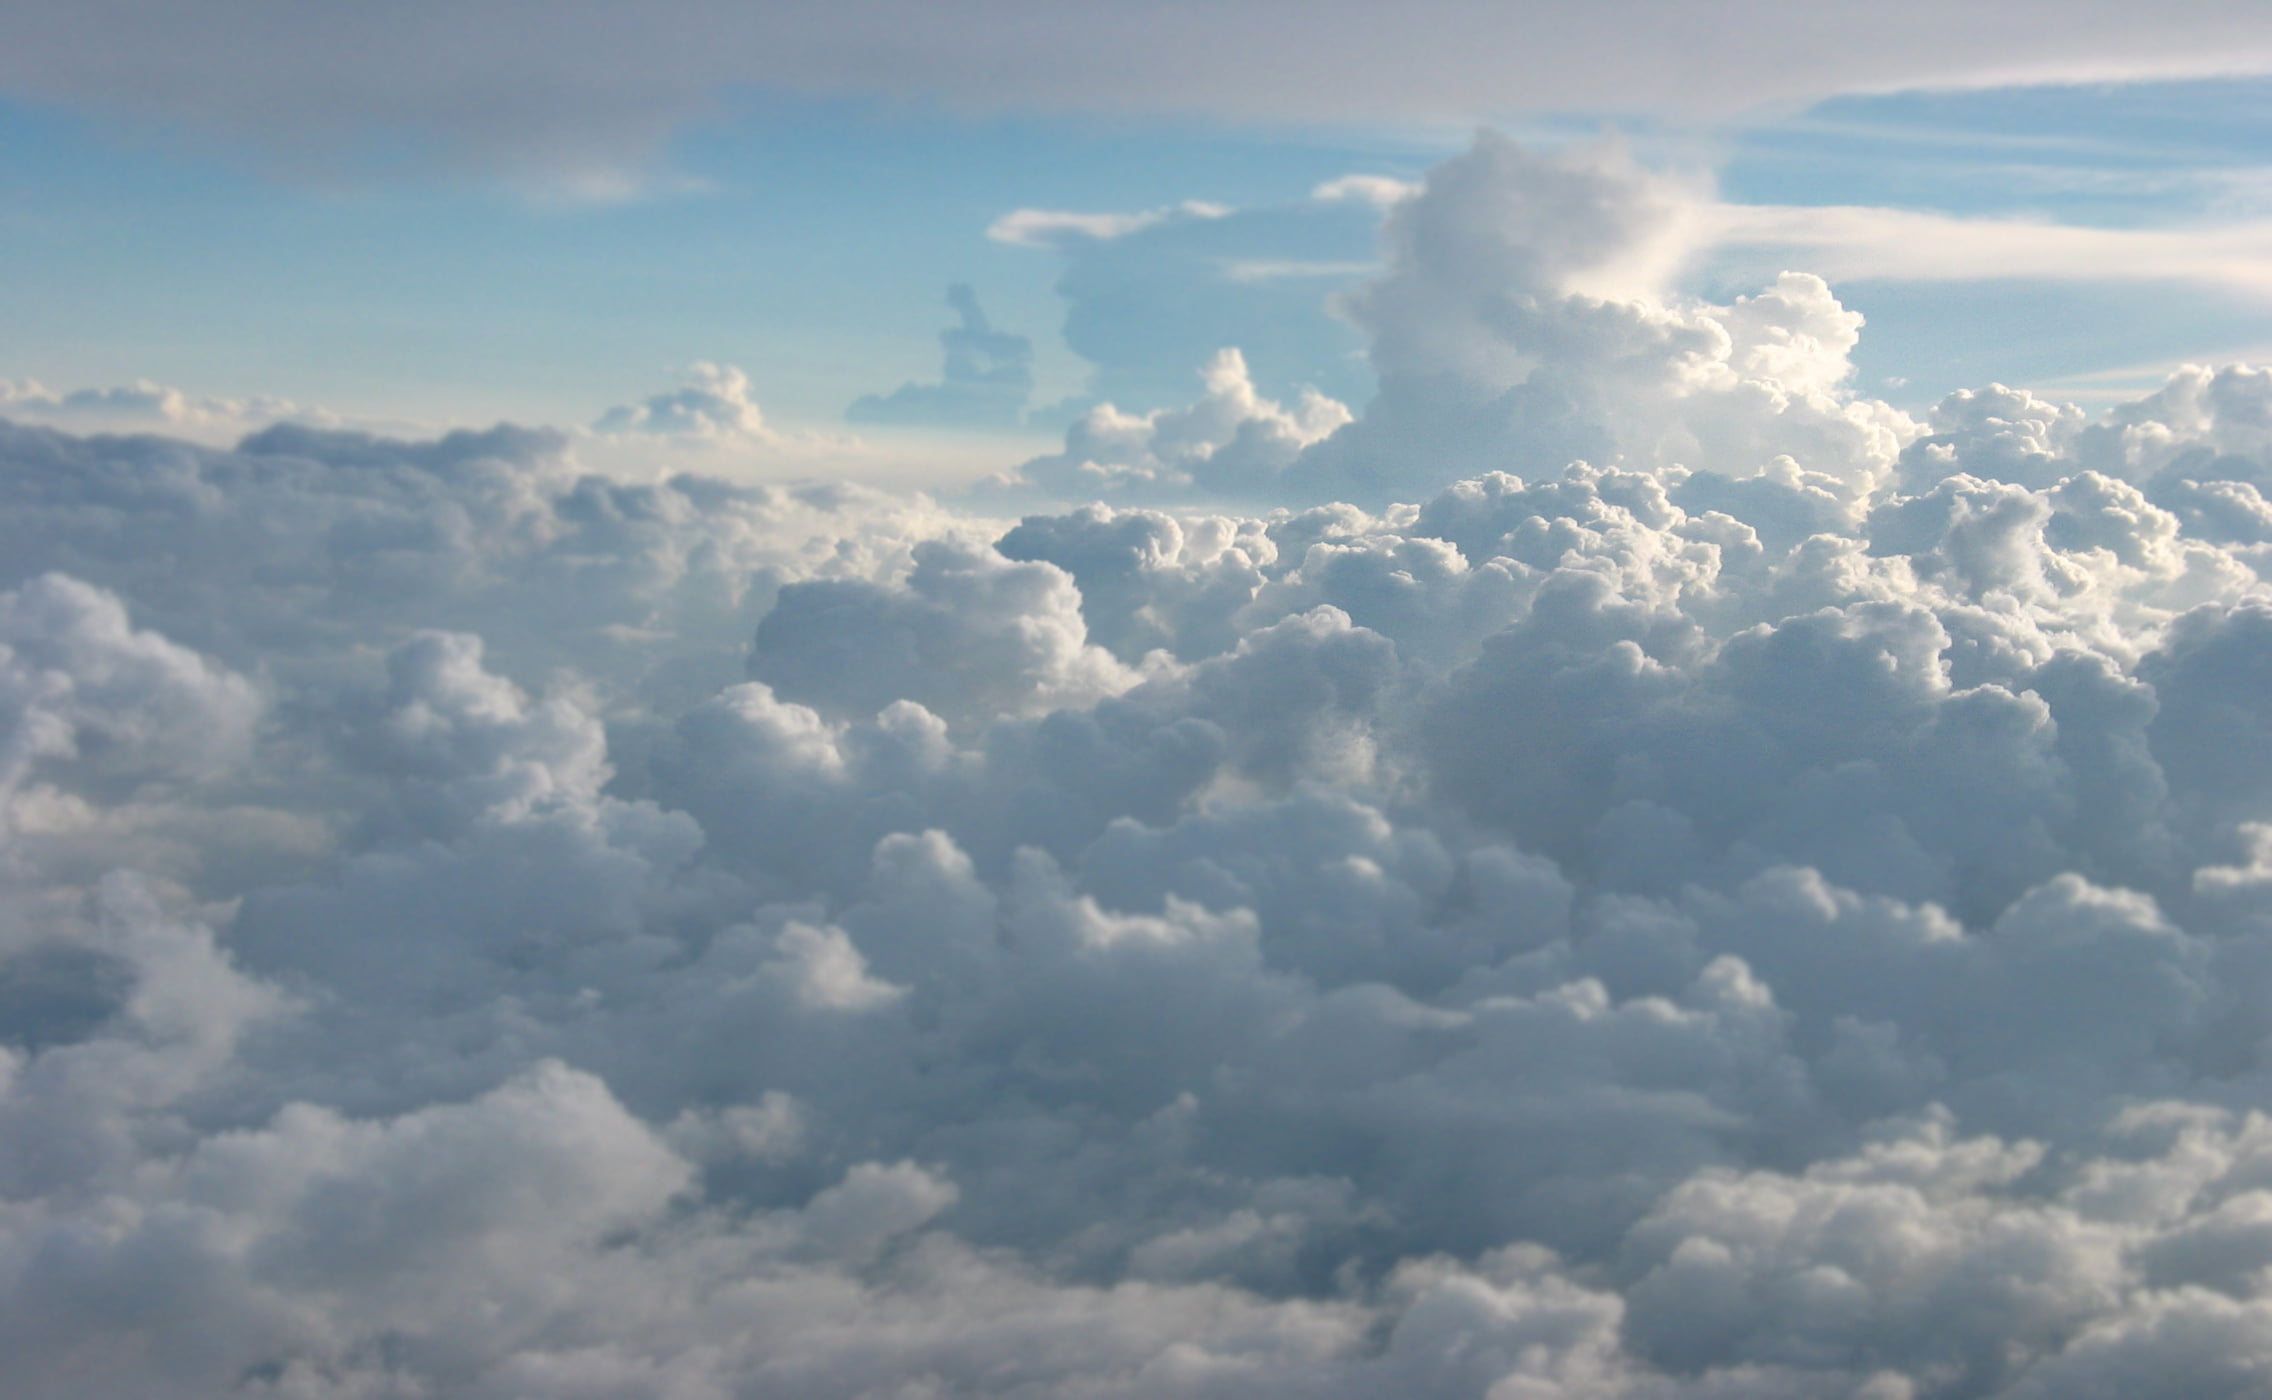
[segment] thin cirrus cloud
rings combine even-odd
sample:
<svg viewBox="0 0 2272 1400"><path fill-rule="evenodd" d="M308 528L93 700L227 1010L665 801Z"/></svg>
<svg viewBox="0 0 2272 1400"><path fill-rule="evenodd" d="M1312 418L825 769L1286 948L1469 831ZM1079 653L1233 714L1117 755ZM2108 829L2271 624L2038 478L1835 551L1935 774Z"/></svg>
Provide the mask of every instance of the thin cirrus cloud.
<svg viewBox="0 0 2272 1400"><path fill-rule="evenodd" d="M2057 280L2194 282L2272 297L2272 222L2257 221L2156 228L2100 227L2013 217L1968 217L1915 209L1849 205L1801 206L1697 200L1678 235L1678 250L1656 260L1661 267L1723 248L1787 251L1812 272L1837 280L1965 281L2025 277ZM1013 210L989 225L989 238L1015 246L1050 249L1071 238L1110 242L1184 218L1222 219L1237 211L1222 206L1189 202L1167 208L1129 213ZM1359 203L1386 211L1419 193L1419 185L1390 177L1355 174L1325 182L1310 193L1315 204ZM1233 280L1359 274L1375 265L1357 262L1259 258L1229 261L1224 266Z"/></svg>
<svg viewBox="0 0 2272 1400"><path fill-rule="evenodd" d="M2272 221L2257 219L2156 227L2099 227L2034 218L1963 216L1918 209L1853 205L1779 205L1700 200L1684 233L1692 258L1722 247L1786 251L1808 270L1834 280L1882 279L1925 282L2031 278L2085 282L2191 282L2272 298ZM1420 192L1417 184L1388 177L1353 175L1325 182L1311 192L1314 202L1359 201L1387 210Z"/></svg>
<svg viewBox="0 0 2272 1400"><path fill-rule="evenodd" d="M998 217L989 224L986 233L990 241L1015 247L1052 248L1071 240L1112 241L1175 221L1195 219L1219 219L1233 212L1224 206L1202 201L1187 201L1156 209L1122 213L1019 208Z"/></svg>
<svg viewBox="0 0 2272 1400"><path fill-rule="evenodd" d="M1785 250L1809 268L1835 280L1880 278L1915 282L2032 278L2086 282L2187 282L2227 289L2261 299L2272 299L2272 220L2172 228L2102 228L2011 218L1964 218L1917 210L1847 206L1808 207L1718 204L1703 211L1704 241L1714 245Z"/></svg>
<svg viewBox="0 0 2272 1400"><path fill-rule="evenodd" d="M243 0L185 10L144 0L53 7L18 0L0 11L0 90L21 99L201 127L319 163L368 150L539 169L607 186L608 170L636 168L682 125L714 114L734 89L936 100L962 110L1103 111L1281 120L1441 120L1536 109L1716 114L1844 92L1908 87L2260 73L2272 66L2272 43L2253 4L2202 0L2148 10L2113 2L1830 6L1771 0L1705 8L1669 0L1586 7L1442 0L1390 14L1371 4L1245 0L1229 5L995 0L945 7L895 0L754 6L695 0L633 10L592 0L538 6L521 0L349 7Z"/></svg>

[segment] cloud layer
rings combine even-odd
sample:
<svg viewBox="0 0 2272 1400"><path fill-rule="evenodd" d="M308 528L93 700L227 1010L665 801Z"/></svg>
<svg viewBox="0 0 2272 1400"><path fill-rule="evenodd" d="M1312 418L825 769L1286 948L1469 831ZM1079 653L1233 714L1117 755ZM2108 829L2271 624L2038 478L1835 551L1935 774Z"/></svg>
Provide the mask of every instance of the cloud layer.
<svg viewBox="0 0 2272 1400"><path fill-rule="evenodd" d="M591 0L544 6L541 22L518 0L407 4L369 13L274 0L228 0L189 16L145 0L115 0L63 8L16 0L0 10L0 90L21 99L205 127L320 163L437 150L446 158L546 172L599 190L618 189L678 126L712 112L723 94L745 85L807 94L929 100L964 109L1136 112L1344 122L1354 119L1461 120L1543 109L1721 113L1841 92L1925 86L2265 72L2272 58L2259 13L2244 0L2191 0L2149 12L2111 0L2013 0L1990 8L1941 0L1898 6L1824 8L1791 0L1753 0L1703 13L1677 0L1633 0L1572 15L1565 6L1435 0L1390 19L1371 4L1242 0L1234 5L1135 5L1116 0L979 0L948 11L906 0L748 5L690 0L636 13Z"/></svg>
<svg viewBox="0 0 2272 1400"><path fill-rule="evenodd" d="M2100 416L1995 385L1949 397L1921 422L1852 392L1845 367L1860 321L1804 273L1722 305L1664 293L1651 250L1678 205L1655 178L1599 153L1548 160L1489 137L1395 208L1383 272L1349 303L1382 381L1369 405L1267 399L1226 353L1188 411L1093 415L1029 478L1099 502L1004 520L850 486L756 487L693 474L631 485L581 468L577 437L510 428L412 442L284 424L224 449L0 423L0 1393L13 1396L1471 1397L1475 1400L2254 1396L2272 1372L2272 1127L2264 1115L2272 958L2272 370L2199 368ZM719 371L609 429L745 433L749 388Z"/></svg>

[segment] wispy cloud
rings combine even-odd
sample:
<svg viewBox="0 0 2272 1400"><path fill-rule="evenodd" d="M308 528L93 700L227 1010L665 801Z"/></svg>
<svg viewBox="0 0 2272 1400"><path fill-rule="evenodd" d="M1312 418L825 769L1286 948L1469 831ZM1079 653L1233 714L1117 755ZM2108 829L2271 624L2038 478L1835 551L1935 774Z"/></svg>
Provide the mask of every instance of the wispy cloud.
<svg viewBox="0 0 2272 1400"><path fill-rule="evenodd" d="M987 228L987 237L994 242L1018 247L1047 248L1059 246L1069 240L1111 241L1175 220L1209 220L1225 217L1234 211L1226 206L1202 201L1185 201L1178 204L1137 212L1086 212L1022 208L1003 214Z"/></svg>
<svg viewBox="0 0 2272 1400"><path fill-rule="evenodd" d="M222 133L298 161L335 164L371 152L421 151L475 167L557 171L572 185L609 188L620 172L651 165L682 126L715 114L720 95L735 89L942 101L962 110L1136 112L1273 120L1465 120L1520 111L1620 111L1723 115L1851 92L2272 71L2272 39L2258 6L2213 0L2168 0L2161 5L1920 0L1897 6L1824 6L1812 0L1739 0L1702 9L1684 0L1634 0L1584 7L1415 0L1392 17L1362 0L1230 0L1204 6L1135 5L1106 0L970 0L950 7L891 0L743 4L728 0L668 0L634 9L600 0L558 0L536 30L515 0L359 7L280 0L231 0L187 14L163 0L116 0L98 5L0 6L0 94Z"/></svg>
<svg viewBox="0 0 2272 1400"><path fill-rule="evenodd" d="M1917 210L1848 205L1820 207L1721 203L1701 211L1697 225L1704 246L1788 249L1797 263L1834 281L1872 279L1951 281L2022 278L2088 281L2198 282L2272 300L2272 220L2177 228L2100 228L2016 218L1968 218Z"/></svg>
<svg viewBox="0 0 2272 1400"><path fill-rule="evenodd" d="M1223 275L1235 282L1248 283L1295 279L1332 279L1358 276L1378 270L1378 263L1348 260L1261 259L1233 259L1222 264Z"/></svg>
<svg viewBox="0 0 2272 1400"><path fill-rule="evenodd" d="M1418 182L1377 175L1351 174L1323 182L1314 187L1309 195L1312 200L1324 203L1355 202L1387 209L1418 193L1421 187Z"/></svg>

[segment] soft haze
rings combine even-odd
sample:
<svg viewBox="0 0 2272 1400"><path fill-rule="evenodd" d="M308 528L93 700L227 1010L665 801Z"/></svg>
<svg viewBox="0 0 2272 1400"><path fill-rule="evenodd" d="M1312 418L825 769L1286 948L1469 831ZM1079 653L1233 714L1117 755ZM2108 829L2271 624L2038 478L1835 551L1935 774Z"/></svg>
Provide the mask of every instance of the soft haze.
<svg viewBox="0 0 2272 1400"><path fill-rule="evenodd" d="M2272 1395L2272 368L2272 27L2247 6L1648 6L1028 5L314 6L0 8L0 1059L0 1398L998 1400L2074 1400Z"/></svg>

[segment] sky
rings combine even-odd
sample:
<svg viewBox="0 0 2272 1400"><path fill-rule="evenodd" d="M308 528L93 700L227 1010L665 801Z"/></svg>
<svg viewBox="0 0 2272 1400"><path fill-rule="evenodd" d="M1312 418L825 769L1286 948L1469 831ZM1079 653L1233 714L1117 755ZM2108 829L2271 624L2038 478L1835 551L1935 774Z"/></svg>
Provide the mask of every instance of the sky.
<svg viewBox="0 0 2272 1400"><path fill-rule="evenodd" d="M487 106L360 114L261 75L213 72L275 108L215 110L184 59L179 94L135 102L99 72L67 92L46 69L0 86L1 310L12 330L0 375L63 393L149 381L212 400L285 399L303 411L377 423L475 427L497 420L585 426L618 404L667 389L701 362L738 366L772 422L841 438L853 402L938 375L949 288L967 285L994 324L1029 341L1034 389L1016 418L896 424L1050 437L1099 397L1141 413L1181 400L1208 353L1237 343L1272 394L1308 385L1347 400L1370 391L1361 338L1330 310L1376 263L1380 207L1355 199L1321 205L1312 192L1350 175L1412 181L1487 123L1552 144L1619 138L1735 215L1691 235L1679 280L1696 293L1735 293L1791 266L1826 273L1874 328L1856 363L1870 389L1911 408L1975 381L2025 382L2094 403L2149 385L2179 362L2245 357L2266 339L2264 142L2272 92L2258 76L1805 94L1780 86L1649 100L1603 83L1585 105L1522 101L1523 82L1483 88L1457 116L1392 91L1338 119L1301 105L1218 113L1207 91L1076 105L1061 95L976 105L959 71L892 89L880 78L817 92L725 80L699 91L680 120L610 132L603 117L543 112L568 94L528 94L526 121L575 120L569 132L520 132ZM1108 232L1008 235L1008 219L1030 209L1100 216ZM2028 234L1997 242L2006 221L2065 230L2056 259ZM70 57L112 44L107 30L47 39ZM306 63L353 61L289 25ZM1805 211L1854 210L1839 233ZM1218 217L1146 217L1188 205Z"/></svg>
<svg viewBox="0 0 2272 1400"><path fill-rule="evenodd" d="M2257 3L1905 4L1267 0L837 1L0 4L0 1400L2258 1400L2272 1389L2272 26Z"/></svg>

